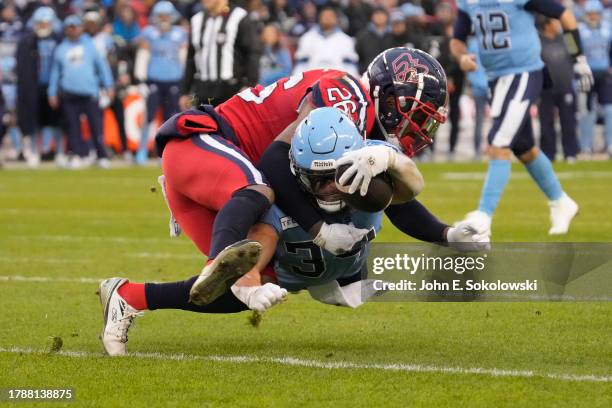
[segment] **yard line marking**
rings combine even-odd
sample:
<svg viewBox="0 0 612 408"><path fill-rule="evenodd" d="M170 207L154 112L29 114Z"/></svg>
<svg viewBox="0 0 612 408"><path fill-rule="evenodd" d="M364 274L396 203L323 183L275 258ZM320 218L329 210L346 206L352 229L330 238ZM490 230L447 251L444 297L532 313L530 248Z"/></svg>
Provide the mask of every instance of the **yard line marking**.
<svg viewBox="0 0 612 408"><path fill-rule="evenodd" d="M153 219L156 217L162 218L166 216L164 212L155 212L151 211L134 213L115 211L106 211L102 210L98 211L94 210L85 210L75 209L70 211L70 218L101 218L105 219L115 217L128 219L135 218L140 218ZM65 210L59 209L33 208L0 208L0 215L50 215L65 216L66 214Z"/></svg>
<svg viewBox="0 0 612 408"><path fill-rule="evenodd" d="M7 239L26 240L31 241L29 240L62 241L82 241L86 240L93 241L100 241L118 243L153 243L174 244L191 245L191 242L186 240L181 240L166 238L161 238L147 237L143 238L135 237L113 236L82 236L60 235L34 235L30 236L20 235L6 237Z"/></svg>
<svg viewBox="0 0 612 408"><path fill-rule="evenodd" d="M0 263L12 263L16 262L23 263L45 263L54 264L77 263L97 262L96 258L84 258L86 257L72 258L46 257L16 256L0 256ZM170 253L161 253L139 252L126 254L124 256L128 258L145 259L166 259L170 260L174 259L181 260L197 260L202 261L207 258L203 255L176 254Z"/></svg>
<svg viewBox="0 0 612 408"><path fill-rule="evenodd" d="M105 278L95 278L79 277L75 278L63 277L46 277L28 276L14 275L8 276L4 275L0 275L0 282L37 282L52 283L56 282L75 283L94 283L98 284Z"/></svg>
<svg viewBox="0 0 612 408"><path fill-rule="evenodd" d="M414 364L375 364L348 362L349 361L330 362L289 357L266 357L242 355L200 355L133 352L128 357L174 361L210 361L239 364L252 363L269 363L281 365L332 370L344 369L348 370L353 369L405 372L451 374L473 374L497 377L540 378L576 382L612 382L612 376L605 376L586 374L554 373L539 372L531 370L519 370L473 367L469 368ZM29 354L46 354L46 350L14 347L8 348L0 347L0 353ZM88 357L104 357L102 353L96 353L84 351L62 351L54 354L62 356L79 358Z"/></svg>
<svg viewBox="0 0 612 408"><path fill-rule="evenodd" d="M612 178L612 171L561 171L556 173L559 179L575 179L582 178L605 179ZM441 178L447 180L484 180L486 176L487 172L445 172L441 174ZM512 178L521 179L530 179L529 175L525 173L517 173L512 175Z"/></svg>

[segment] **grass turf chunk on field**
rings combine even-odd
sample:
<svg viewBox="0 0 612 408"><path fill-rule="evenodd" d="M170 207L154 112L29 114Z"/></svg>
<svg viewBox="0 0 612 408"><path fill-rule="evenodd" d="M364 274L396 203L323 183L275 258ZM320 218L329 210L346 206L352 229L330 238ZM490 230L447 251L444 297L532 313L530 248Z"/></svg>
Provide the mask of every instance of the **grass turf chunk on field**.
<svg viewBox="0 0 612 408"><path fill-rule="evenodd" d="M102 322L95 280L115 276L165 281L185 278L199 272L204 260L187 238L168 239L166 207L159 190L151 192L160 170L135 168L104 171L0 171L0 311L0 373L0 387L75 387L77 399L65 406L263 406L311 405L332 406L536 406L607 407L612 405L612 385L608 379L612 376L612 306L608 303L373 303L356 310L320 305L303 293L267 313L259 329L250 327L246 314L216 316L174 311L156 311L139 318L130 334L129 350L142 354L122 359L103 358L98 338ZM582 207L565 241L612 241L612 163L601 162L556 166L564 188ZM494 220L493 236L496 241L548 241L548 208L544 197L517 163ZM486 164L421 164L427 187L420 198L440 219L453 223L475 208L486 171ZM410 241L387 223L378 238L387 242ZM61 352L81 352L76 355L44 354L51 337L62 338ZM389 369L403 364L411 370ZM494 375L496 371L523 375ZM15 347L23 352L8 352Z"/></svg>

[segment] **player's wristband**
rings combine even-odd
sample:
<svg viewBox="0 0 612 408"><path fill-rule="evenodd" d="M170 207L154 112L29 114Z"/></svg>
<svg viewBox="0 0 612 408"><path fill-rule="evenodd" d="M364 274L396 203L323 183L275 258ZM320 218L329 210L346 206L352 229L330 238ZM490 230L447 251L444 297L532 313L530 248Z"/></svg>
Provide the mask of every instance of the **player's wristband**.
<svg viewBox="0 0 612 408"><path fill-rule="evenodd" d="M574 60L580 55L584 54L583 53L580 35L578 29L568 30L564 31L563 37L568 51Z"/></svg>

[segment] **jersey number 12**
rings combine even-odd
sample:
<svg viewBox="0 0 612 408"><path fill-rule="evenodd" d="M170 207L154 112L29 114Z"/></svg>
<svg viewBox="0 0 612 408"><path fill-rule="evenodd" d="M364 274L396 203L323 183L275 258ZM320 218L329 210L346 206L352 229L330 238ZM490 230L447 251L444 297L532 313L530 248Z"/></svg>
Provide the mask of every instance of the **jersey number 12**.
<svg viewBox="0 0 612 408"><path fill-rule="evenodd" d="M478 21L478 28L480 29L482 46L485 50L499 50L509 48L511 45L509 35L509 23L507 14L500 10L475 14Z"/></svg>

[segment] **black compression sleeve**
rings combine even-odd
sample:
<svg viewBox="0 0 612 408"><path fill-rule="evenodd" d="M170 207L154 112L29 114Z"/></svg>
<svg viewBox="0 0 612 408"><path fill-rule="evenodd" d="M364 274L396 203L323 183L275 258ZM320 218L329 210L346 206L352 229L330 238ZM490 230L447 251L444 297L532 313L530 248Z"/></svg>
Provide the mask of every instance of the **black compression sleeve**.
<svg viewBox="0 0 612 408"><path fill-rule="evenodd" d="M421 203L416 200L412 200L402 204L394 205L389 206L385 211L391 222L402 232L414 238L427 242L441 243L446 241L444 232L448 226L440 221L424 207Z"/></svg>
<svg viewBox="0 0 612 408"><path fill-rule="evenodd" d="M467 39L471 32L471 28L472 24L469 15L465 12L459 9L457 19L454 26L453 38L467 43Z"/></svg>
<svg viewBox="0 0 612 408"><path fill-rule="evenodd" d="M578 56L583 54L582 45L580 35L578 29L564 31L563 37L568 51L571 56L575 59Z"/></svg>
<svg viewBox="0 0 612 408"><path fill-rule="evenodd" d="M315 224L322 220L320 215L312 203L311 199L299 186L295 177L290 170L289 152L290 144L279 141L274 141L267 149L264 153L260 161L258 166L275 192L275 204L286 214L294 219L305 231L309 231Z"/></svg>
<svg viewBox="0 0 612 408"><path fill-rule="evenodd" d="M530 0L525 4L524 9L528 11L536 12L550 18L558 19L562 15L565 10L564 6L558 2L554 0Z"/></svg>

